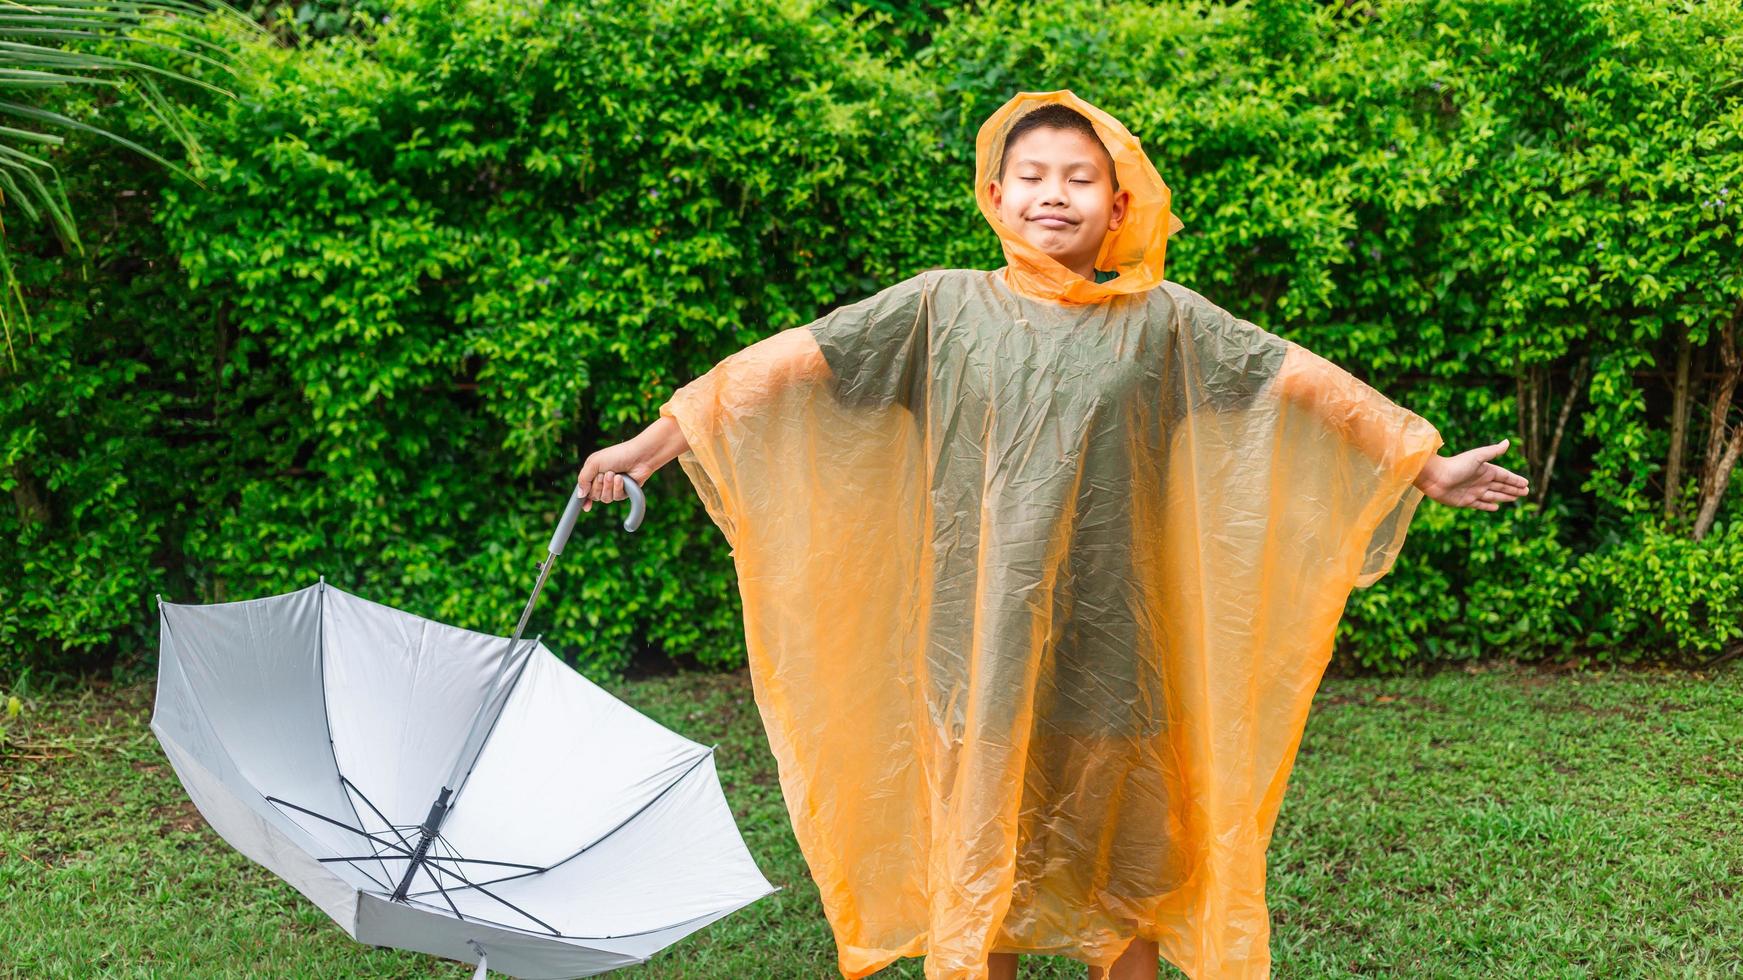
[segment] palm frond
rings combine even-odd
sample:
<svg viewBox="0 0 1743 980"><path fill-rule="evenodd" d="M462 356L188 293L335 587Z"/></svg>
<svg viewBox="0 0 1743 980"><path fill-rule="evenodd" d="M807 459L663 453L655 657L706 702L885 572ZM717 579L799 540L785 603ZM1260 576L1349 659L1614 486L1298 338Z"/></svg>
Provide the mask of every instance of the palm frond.
<svg viewBox="0 0 1743 980"><path fill-rule="evenodd" d="M199 86L215 93L228 96L233 94L205 80L147 63L108 57L88 52L69 52L53 46L25 42L0 40L0 65L18 64L57 65L84 71L100 71L121 70L154 73ZM128 42L136 47L153 48L179 54L191 60L209 64L222 70L234 72L233 66L201 54L186 51L172 45L135 37ZM86 33L74 35L87 40L95 40L101 35ZM0 31L0 38L11 32Z"/></svg>
<svg viewBox="0 0 1743 980"><path fill-rule="evenodd" d="M48 143L52 145L59 145L64 143L64 137L51 133L46 133L0 125L0 136L10 136L16 139L27 141Z"/></svg>
<svg viewBox="0 0 1743 980"><path fill-rule="evenodd" d="M22 88L45 87L75 84L114 84L105 79L91 79L76 75L30 69L0 68L0 87L11 88Z"/></svg>
<svg viewBox="0 0 1743 980"><path fill-rule="evenodd" d="M109 139L146 157L185 177L192 178L185 170L148 148L134 141L111 132L55 112L13 102L0 101L0 114L8 114L50 122L72 129L88 132Z"/></svg>
<svg viewBox="0 0 1743 980"><path fill-rule="evenodd" d="M154 76L189 83L227 98L233 93L204 79L153 64L102 54L88 48L119 42L129 48L169 53L211 70L236 74L223 46L179 29L177 25L216 14L231 19L261 37L271 33L222 0L38 0L30 3L0 0L0 90L33 91L67 85L105 85L120 88L119 74L134 84L144 104L181 145L190 159L198 160L201 148L175 106L154 81ZM17 369L13 316L14 300L27 339L31 334L24 294L5 249L5 204L14 202L32 222L48 221L67 250L84 253L59 171L45 159L18 148L20 144L62 145L64 136L0 124L0 324L13 370ZM187 170L147 147L111 131L25 102L0 99L0 113L41 123L50 128L79 131L105 138L198 183Z"/></svg>
<svg viewBox="0 0 1743 980"><path fill-rule="evenodd" d="M202 150L195 135L185 122L173 103L166 97L149 75L140 75L136 80L141 87L144 100L153 113L176 138L191 160L198 163ZM203 188L204 184L199 179L183 171L184 175Z"/></svg>

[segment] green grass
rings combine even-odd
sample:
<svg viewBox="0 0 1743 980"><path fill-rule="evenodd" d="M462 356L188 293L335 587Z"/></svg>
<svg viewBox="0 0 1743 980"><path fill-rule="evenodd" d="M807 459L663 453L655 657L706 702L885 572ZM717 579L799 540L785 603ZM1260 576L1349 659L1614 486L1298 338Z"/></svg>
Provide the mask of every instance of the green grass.
<svg viewBox="0 0 1743 980"><path fill-rule="evenodd" d="M1269 856L1275 974L1279 977L1723 977L1743 971L1743 672L1736 664L1715 674L1622 672L1551 675L1505 666L1453 670L1421 678L1328 679L1318 695ZM31 977L139 976L466 977L470 968L426 955L361 947L293 890L218 839L191 807L149 730L150 683L27 698L25 713L6 727L0 760L0 969ZM832 940L787 821L746 676L684 673L610 684L612 692L690 739L720 746L717 757L725 789L750 848L768 877L785 889L701 931L626 974L647 977L827 977L836 975ZM1082 977L1082 964L1043 957L1024 960L1024 977ZM921 978L920 960L910 958L881 975Z"/></svg>

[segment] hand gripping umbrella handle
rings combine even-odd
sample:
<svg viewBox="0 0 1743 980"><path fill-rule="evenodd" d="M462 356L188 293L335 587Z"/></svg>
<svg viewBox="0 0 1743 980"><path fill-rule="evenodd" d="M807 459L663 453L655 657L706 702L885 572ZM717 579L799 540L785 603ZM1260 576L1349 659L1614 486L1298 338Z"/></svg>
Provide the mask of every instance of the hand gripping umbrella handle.
<svg viewBox="0 0 1743 980"><path fill-rule="evenodd" d="M560 555L566 546L581 511L583 500L578 486L570 496L565 510L558 524L548 549L550 555ZM624 523L624 530L631 532L636 531L643 519L646 509L645 496L641 487L633 478L624 475L624 486L632 507Z"/></svg>

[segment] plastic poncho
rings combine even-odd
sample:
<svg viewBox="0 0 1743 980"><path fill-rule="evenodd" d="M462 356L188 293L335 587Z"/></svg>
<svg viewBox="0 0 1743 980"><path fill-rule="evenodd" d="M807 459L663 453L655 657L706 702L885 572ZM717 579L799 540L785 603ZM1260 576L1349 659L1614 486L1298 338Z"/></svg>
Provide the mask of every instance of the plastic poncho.
<svg viewBox="0 0 1743 980"><path fill-rule="evenodd" d="M1194 978L1264 977L1270 972L1264 858L1287 779L1348 593L1389 571L1422 495L1412 481L1443 442L1434 427L1329 362L1161 277L1171 217L1169 192L1135 139L1113 118L1066 92L1018 94L979 131L976 194L1009 262L999 270L932 269L728 356L661 406L690 444L678 460L730 544L742 595L749 668L792 823L836 939L843 977L867 976L900 957L924 955L927 978L981 978L991 952L1062 954L1107 967L1139 936ZM1097 266L1119 275L1099 285L1065 269L998 221L987 193L1008 128L1025 110L1060 101L1091 117L1133 199L1130 222L1109 236Z"/></svg>

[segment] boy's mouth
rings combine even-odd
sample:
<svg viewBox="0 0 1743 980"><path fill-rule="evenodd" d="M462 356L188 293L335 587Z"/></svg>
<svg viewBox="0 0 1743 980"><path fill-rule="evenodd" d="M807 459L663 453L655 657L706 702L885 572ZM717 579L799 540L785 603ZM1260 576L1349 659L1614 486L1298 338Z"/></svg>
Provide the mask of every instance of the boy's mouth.
<svg viewBox="0 0 1743 980"><path fill-rule="evenodd" d="M1048 228L1057 229L1067 228L1076 223L1062 216L1052 215L1043 215L1032 219L1033 222Z"/></svg>

